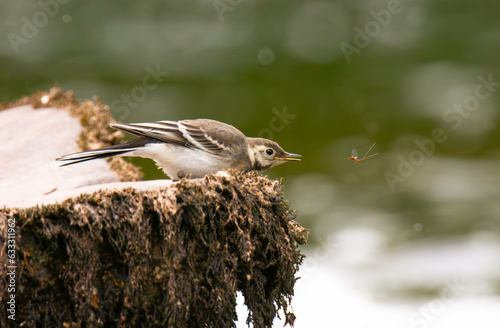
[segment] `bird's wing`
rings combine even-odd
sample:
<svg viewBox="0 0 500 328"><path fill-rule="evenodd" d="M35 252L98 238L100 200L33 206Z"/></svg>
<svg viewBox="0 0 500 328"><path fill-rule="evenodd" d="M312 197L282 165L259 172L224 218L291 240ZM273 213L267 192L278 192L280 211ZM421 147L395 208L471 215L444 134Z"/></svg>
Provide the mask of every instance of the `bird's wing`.
<svg viewBox="0 0 500 328"><path fill-rule="evenodd" d="M138 136L145 137L153 142L162 142L188 146L186 145L187 141L179 130L176 122L158 122L154 123L149 123L115 124L111 124L110 126L117 129L133 134Z"/></svg>
<svg viewBox="0 0 500 328"><path fill-rule="evenodd" d="M161 121L153 123L117 124L112 124L111 126L118 129L140 136L146 137L154 142L162 142L176 144L192 148L197 148L204 151L218 155L231 149L231 145L235 143L245 139L245 136L237 129L229 125L219 122L210 120L201 119L197 120L171 121Z"/></svg>

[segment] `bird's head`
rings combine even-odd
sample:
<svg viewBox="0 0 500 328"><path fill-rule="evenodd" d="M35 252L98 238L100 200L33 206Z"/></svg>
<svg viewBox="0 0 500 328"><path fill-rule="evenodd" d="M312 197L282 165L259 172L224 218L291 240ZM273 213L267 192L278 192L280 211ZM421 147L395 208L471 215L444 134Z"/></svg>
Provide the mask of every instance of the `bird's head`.
<svg viewBox="0 0 500 328"><path fill-rule="evenodd" d="M253 170L261 171L265 171L277 165L290 161L300 161L301 155L285 152L281 146L275 142L264 138L247 138L249 150L249 155Z"/></svg>

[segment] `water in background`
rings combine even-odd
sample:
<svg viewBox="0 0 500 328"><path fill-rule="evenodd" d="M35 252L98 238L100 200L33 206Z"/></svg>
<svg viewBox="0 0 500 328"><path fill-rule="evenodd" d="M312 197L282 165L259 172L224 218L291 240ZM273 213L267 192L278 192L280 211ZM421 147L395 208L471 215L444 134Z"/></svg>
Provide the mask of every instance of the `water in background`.
<svg viewBox="0 0 500 328"><path fill-rule="evenodd" d="M303 248L308 257L301 271L294 301L298 327L499 327L500 268L499 142L500 56L499 2L441 1L312 1L284 0L271 1L217 0L140 2L128 0L99 2L45 1L0 1L0 100L9 100L54 85L73 90L80 100L97 96L110 106L117 120L127 122L208 117L232 124L250 136L262 136L279 142L287 151L303 154L303 162L282 165L269 172L270 178L284 177L285 195L298 211L298 220L312 231L309 246ZM359 163L346 160L354 147L363 155L375 141L377 156ZM147 179L164 178L150 160L133 160L144 168ZM245 310L241 308L240 323L244 326Z"/></svg>

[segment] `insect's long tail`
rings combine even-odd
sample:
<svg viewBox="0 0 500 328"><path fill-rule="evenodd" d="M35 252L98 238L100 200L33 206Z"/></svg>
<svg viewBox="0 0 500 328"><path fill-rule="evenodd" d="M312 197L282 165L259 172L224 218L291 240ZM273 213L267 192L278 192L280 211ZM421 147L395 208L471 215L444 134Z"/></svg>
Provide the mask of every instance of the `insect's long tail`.
<svg viewBox="0 0 500 328"><path fill-rule="evenodd" d="M365 154L363 157L363 159L366 159L372 157L376 155L378 155L378 153L373 154L367 157L368 154L373 148L376 144L375 142Z"/></svg>

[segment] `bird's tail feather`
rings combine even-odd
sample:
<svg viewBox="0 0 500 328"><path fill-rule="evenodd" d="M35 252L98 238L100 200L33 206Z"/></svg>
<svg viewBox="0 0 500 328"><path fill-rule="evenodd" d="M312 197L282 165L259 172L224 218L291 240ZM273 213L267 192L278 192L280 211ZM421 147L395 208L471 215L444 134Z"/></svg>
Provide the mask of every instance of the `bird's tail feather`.
<svg viewBox="0 0 500 328"><path fill-rule="evenodd" d="M75 153L62 156L56 159L57 161L61 161L66 162L60 165L61 167L78 163L84 162L89 160L106 158L119 155L123 155L138 149L144 147L144 145L151 142L151 141L146 138L139 138L134 140L121 144L94 150Z"/></svg>

